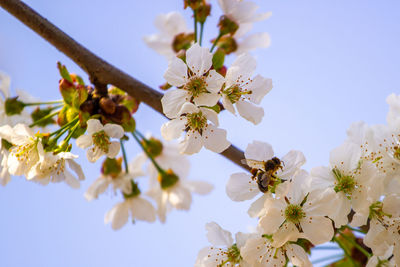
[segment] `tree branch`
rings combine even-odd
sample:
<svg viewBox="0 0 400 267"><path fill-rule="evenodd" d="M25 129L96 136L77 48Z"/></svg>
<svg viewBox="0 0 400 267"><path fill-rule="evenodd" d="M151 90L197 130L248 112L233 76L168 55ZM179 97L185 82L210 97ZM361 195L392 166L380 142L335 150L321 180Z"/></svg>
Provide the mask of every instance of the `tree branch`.
<svg viewBox="0 0 400 267"><path fill-rule="evenodd" d="M123 90L133 97L146 104L163 115L161 102L162 94L139 81L120 70L99 57L77 42L23 2L18 0L0 0L0 6L26 25L71 59L85 71L89 76L91 81L95 81L98 85L104 85L111 84ZM241 163L241 161L244 157L244 153L233 145L220 154L245 169L249 170L248 166Z"/></svg>

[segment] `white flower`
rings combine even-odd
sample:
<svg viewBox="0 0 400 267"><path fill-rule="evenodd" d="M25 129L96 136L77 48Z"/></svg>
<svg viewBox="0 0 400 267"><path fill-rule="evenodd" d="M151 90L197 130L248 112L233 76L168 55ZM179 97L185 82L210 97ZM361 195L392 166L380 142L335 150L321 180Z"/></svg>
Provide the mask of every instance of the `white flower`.
<svg viewBox="0 0 400 267"><path fill-rule="evenodd" d="M77 146L84 149L91 147L91 148L87 150L87 157L90 162L96 162L101 156L105 155L110 158L114 158L119 152L120 148L120 143L117 141L110 141L110 137L119 139L123 137L124 133L123 129L120 125L112 124L107 124L103 126L99 120L95 119L91 119L87 121L87 129L88 135L83 135L79 137L76 141Z"/></svg>
<svg viewBox="0 0 400 267"><path fill-rule="evenodd" d="M112 189L115 194L117 190L121 190L123 194L128 194L132 191L132 186L131 181L135 178L143 175L141 168L143 162L139 157L129 164L128 169L129 172L121 171L118 175L106 174L101 174L90 186L84 195L87 200L90 201L94 199L97 199L99 195L105 192L110 185L112 185Z"/></svg>
<svg viewBox="0 0 400 267"><path fill-rule="evenodd" d="M189 34L193 33L187 29L186 23L183 17L180 13L176 12L172 12L165 14L161 14L157 16L154 23L156 27L159 31L159 33L143 37L146 44L160 54L168 58L174 57L177 52L180 52L174 50L173 43L176 37L180 34Z"/></svg>
<svg viewBox="0 0 400 267"><path fill-rule="evenodd" d="M237 50L233 51L238 55L243 54L259 48L266 48L270 46L271 41L270 37L268 33L262 32L264 33L255 33L248 35L247 35L239 40L236 40L237 44Z"/></svg>
<svg viewBox="0 0 400 267"><path fill-rule="evenodd" d="M36 181L43 185L47 185L50 181L55 183L64 181L73 188L80 188L80 181L85 179L81 166L73 160L79 157L69 152L61 152L57 154L53 154L53 152L45 152L42 148L38 148L39 156L39 161L32 169L26 179ZM75 175L69 170L70 168L75 174Z"/></svg>
<svg viewBox="0 0 400 267"><path fill-rule="evenodd" d="M368 215L369 210L368 206L379 199L383 192L383 181L384 177L377 170L373 164L367 161L362 161L360 146L347 142L330 152L330 167L316 167L311 170L311 186L314 188L324 189L329 188L336 197L335 203L336 208L333 214L329 214L329 217L333 219L337 228L348 223L347 216L352 208L358 216Z"/></svg>
<svg viewBox="0 0 400 267"><path fill-rule="evenodd" d="M190 103L185 103L177 115L177 117L163 124L161 128L161 133L164 139L169 140L176 139L180 137L183 131L187 131L184 138L180 143L180 153L193 154L199 152L203 145L208 149L217 153L220 153L229 147L231 143L226 140L226 131L222 129L217 128L218 124L218 116L216 112L210 109L201 107L199 108ZM210 120L212 124L208 123Z"/></svg>
<svg viewBox="0 0 400 267"><path fill-rule="evenodd" d="M197 261L196 259L195 267L208 267L225 266L234 267L232 266L250 267L250 265L244 261L240 254L240 249L245 243L247 238L253 235L245 234L240 232L236 234L236 243L235 243L230 232L221 228L216 222L206 223L207 236L208 240L213 246L203 248L198 254Z"/></svg>
<svg viewBox="0 0 400 267"><path fill-rule="evenodd" d="M105 224L111 223L112 229L117 230L126 224L129 218L132 217L132 221L139 220L150 222L154 222L156 218L155 211L154 207L149 201L144 198L140 196L140 192L131 196L125 197L124 201L117 204L111 210L106 213L104 220Z"/></svg>
<svg viewBox="0 0 400 267"><path fill-rule="evenodd" d="M254 22L265 20L271 16L271 12L261 13L256 13L258 8L259 8L256 3L250 1L232 0L217 0L220 6L224 13L224 15L237 24L239 27L235 34L235 37L241 37L246 33L251 30Z"/></svg>
<svg viewBox="0 0 400 267"><path fill-rule="evenodd" d="M10 149L10 153L7 160L7 164L9 173L13 175L24 175L28 177L30 172L33 170L33 166L39 161L39 154L38 150L43 150L42 144L39 138L35 136L30 128L23 124L18 124L12 128L8 125L0 126L0 138L7 140L9 143L13 145Z"/></svg>
<svg viewBox="0 0 400 267"><path fill-rule="evenodd" d="M222 104L227 110L234 114L236 113L233 105L235 104L240 115L254 124L260 123L264 114L263 108L253 104L259 104L263 98L272 88L272 79L267 79L259 75L251 79L251 77L256 67L256 60L248 54L243 54L238 57L227 71L225 78L225 85L221 92L222 96Z"/></svg>
<svg viewBox="0 0 400 267"><path fill-rule="evenodd" d="M210 70L212 63L212 55L208 48L202 48L196 43L186 51L186 63L180 59L175 57L170 62L167 70L164 75L164 77L168 83L181 89L168 90L161 100L164 114L169 118L175 118L184 103L192 101L198 106L208 106L210 107L216 105L220 97L219 92L224 81L224 78L214 70ZM207 72L208 76L204 76Z"/></svg>
<svg viewBox="0 0 400 267"><path fill-rule="evenodd" d="M265 234L272 235L273 239L272 246L279 247L287 242L302 236L315 245L318 245L329 241L333 237L334 231L331 220L325 217L338 207L332 204L335 199L334 195L329 193L329 189L325 190L320 190L308 191L306 187L302 187L307 179L308 175L304 170L297 174L298 177L287 183L288 189L285 193L285 195L275 199L271 198L265 202L266 214L260 218L259 225Z"/></svg>
<svg viewBox="0 0 400 267"><path fill-rule="evenodd" d="M247 173L236 173L232 174L226 186L227 195L234 201L242 201L251 199L265 190L262 179L270 179L268 186L268 190L272 188L278 191L281 189L277 188L274 188L274 183L279 182L278 188L283 184L279 184L281 180L285 181L290 179L299 171L301 167L306 161L304 155L299 151L292 150L280 159L281 165L274 164L276 167L272 173L267 175L265 168L266 163L273 161L274 156L274 152L271 145L267 143L258 141L252 141L254 142L248 145L245 152L245 156L248 165L256 171L255 175L251 175ZM264 211L264 203L267 198L272 197L271 193L266 193L252 204L249 210L249 215L252 217L258 217Z"/></svg>
<svg viewBox="0 0 400 267"><path fill-rule="evenodd" d="M399 131L400 131L400 95L392 94L388 96L386 100L389 105L389 111L387 115L387 122L390 127Z"/></svg>
<svg viewBox="0 0 400 267"><path fill-rule="evenodd" d="M264 237L259 235L259 236L248 239L245 245L240 250L242 257L251 265L249 266L266 267L272 266L281 267L286 266L286 258L295 266L303 267L307 267L312 266L307 254L301 246L291 243L287 243L279 247L273 247L270 238Z"/></svg>
<svg viewBox="0 0 400 267"><path fill-rule="evenodd" d="M0 140L0 184L3 186L7 185L7 184L11 179L10 172L9 174L8 168L8 164L7 164L9 153L7 149L2 147L2 140Z"/></svg>

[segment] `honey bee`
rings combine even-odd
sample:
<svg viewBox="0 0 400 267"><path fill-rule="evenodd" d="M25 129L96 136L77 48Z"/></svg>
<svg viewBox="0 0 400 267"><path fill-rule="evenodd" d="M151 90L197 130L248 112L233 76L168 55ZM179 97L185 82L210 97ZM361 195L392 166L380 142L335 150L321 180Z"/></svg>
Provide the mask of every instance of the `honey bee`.
<svg viewBox="0 0 400 267"><path fill-rule="evenodd" d="M265 194L268 190L268 186L273 185L274 181L273 182L272 178L276 178L276 173L279 169L283 169L282 163L284 165L283 161L276 157L273 157L272 159L265 161L260 161L248 159L243 159L241 163L246 164L253 169L251 169L252 179L256 179L258 186L259 190Z"/></svg>

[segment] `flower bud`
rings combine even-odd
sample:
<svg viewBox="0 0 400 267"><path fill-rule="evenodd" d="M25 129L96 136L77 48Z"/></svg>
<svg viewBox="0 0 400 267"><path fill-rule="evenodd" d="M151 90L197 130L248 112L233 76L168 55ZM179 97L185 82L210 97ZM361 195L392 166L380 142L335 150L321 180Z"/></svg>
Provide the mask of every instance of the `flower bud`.
<svg viewBox="0 0 400 267"><path fill-rule="evenodd" d="M108 97L102 97L100 100L99 104L101 109L106 113L108 114L112 114L114 113L116 109L116 105L112 99Z"/></svg>
<svg viewBox="0 0 400 267"><path fill-rule="evenodd" d="M141 142L144 148L150 156L154 158L158 156L162 153L163 147L161 141L153 137L151 137L151 138L147 140L145 139Z"/></svg>
<svg viewBox="0 0 400 267"><path fill-rule="evenodd" d="M202 4L204 4L205 1L203 0L184 0L184 8L185 10L188 6L189 7L193 10L195 10L199 8Z"/></svg>
<svg viewBox="0 0 400 267"><path fill-rule="evenodd" d="M158 179L160 183L162 189L167 189L173 186L179 181L179 177L170 169L169 168L166 172L160 173L159 174Z"/></svg>
<svg viewBox="0 0 400 267"><path fill-rule="evenodd" d="M238 24L227 17L227 16L224 15L220 17L219 23L218 25L220 29L220 34L223 35L227 34L234 35L237 30L238 30L239 26Z"/></svg>
<svg viewBox="0 0 400 267"><path fill-rule="evenodd" d="M203 23L205 22L207 18L210 14L211 10L211 5L209 4L202 4L196 9L195 16L198 22Z"/></svg>
<svg viewBox="0 0 400 267"><path fill-rule="evenodd" d="M233 37L229 36L224 36L220 38L217 44L220 50L221 49L225 54L229 54L236 51L238 47L237 43Z"/></svg>
<svg viewBox="0 0 400 267"><path fill-rule="evenodd" d="M173 50L177 53L182 50L186 50L190 48L192 43L194 42L194 33L181 33L177 35L176 35L173 40L172 45Z"/></svg>
<svg viewBox="0 0 400 267"><path fill-rule="evenodd" d="M107 176L108 175L114 178L115 178L121 173L122 169L122 159L121 157L117 159L113 158L106 158L103 163L101 169L101 173Z"/></svg>
<svg viewBox="0 0 400 267"><path fill-rule="evenodd" d="M60 92L63 98L64 102L68 104L68 105L72 105L73 97L74 91L75 93L75 88L74 84L63 78L59 82L59 86Z"/></svg>
<svg viewBox="0 0 400 267"><path fill-rule="evenodd" d="M17 99L18 99L18 97L14 97L12 98L7 98L5 102L5 111L8 116L16 115L17 114L21 114L25 106L25 104Z"/></svg>

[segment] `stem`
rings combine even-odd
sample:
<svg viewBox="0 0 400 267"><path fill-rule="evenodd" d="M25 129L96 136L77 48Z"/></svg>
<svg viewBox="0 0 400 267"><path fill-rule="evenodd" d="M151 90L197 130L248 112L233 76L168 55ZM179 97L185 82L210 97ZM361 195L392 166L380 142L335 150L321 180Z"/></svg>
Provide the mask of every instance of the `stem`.
<svg viewBox="0 0 400 267"><path fill-rule="evenodd" d="M79 120L72 128L70 132L66 138L65 140L67 144L69 141L72 137L79 125Z"/></svg>
<svg viewBox="0 0 400 267"><path fill-rule="evenodd" d="M159 173L165 173L165 172L158 164L154 159L147 151L144 147L140 140L139 139L136 135L135 132L132 132L132 134L134 138L141 147L142 149L145 153L150 159L155 167Z"/></svg>
<svg viewBox="0 0 400 267"><path fill-rule="evenodd" d="M365 231L364 231L360 229L354 228L347 225L348 226L344 226L347 228L352 231L358 232L364 234L366 234Z"/></svg>
<svg viewBox="0 0 400 267"><path fill-rule="evenodd" d="M56 101L40 102L24 103L25 106L31 106L44 105L55 104L59 104L63 103L63 100L54 100Z"/></svg>
<svg viewBox="0 0 400 267"><path fill-rule="evenodd" d="M200 31L199 44L201 47L203 37L204 23L205 22L201 23L200 24Z"/></svg>
<svg viewBox="0 0 400 267"><path fill-rule="evenodd" d="M352 264L353 266L357 266L352 257L343 244L337 237L333 237L333 241L335 241L344 252L346 256Z"/></svg>
<svg viewBox="0 0 400 267"><path fill-rule="evenodd" d="M146 139L144 135L139 131L136 129L135 130L136 134L140 136L140 138L145 139Z"/></svg>
<svg viewBox="0 0 400 267"><path fill-rule="evenodd" d="M193 14L194 18L194 38L196 44L197 42L197 21L196 12L197 11L193 10L194 16Z"/></svg>
<svg viewBox="0 0 400 267"><path fill-rule="evenodd" d="M220 32L217 38L216 38L210 50L211 53L214 49L219 40L222 36L222 35Z"/></svg>
<svg viewBox="0 0 400 267"><path fill-rule="evenodd" d="M53 117L59 113L59 111L58 111L51 113L45 116L33 123L28 126L31 128L39 124L44 121Z"/></svg>
<svg viewBox="0 0 400 267"><path fill-rule="evenodd" d="M123 156L124 164L125 168L125 172L127 173L129 172L128 165L127 157L124 145L122 139L120 139L121 148Z"/></svg>
<svg viewBox="0 0 400 267"><path fill-rule="evenodd" d="M58 134L58 133L63 131L66 128L70 128L71 125L75 123L79 120L79 117L77 117L71 121L63 126L59 129L51 133L50 132L50 136L52 136Z"/></svg>
<svg viewBox="0 0 400 267"><path fill-rule="evenodd" d="M343 257L343 254L334 254L336 255L332 255L321 258L316 260L312 262L312 264L316 264L322 262L323 262L334 259L341 257Z"/></svg>
<svg viewBox="0 0 400 267"><path fill-rule="evenodd" d="M349 242L353 245L368 258L372 257L371 256L371 254L367 251L354 240L350 238L344 234L340 232L339 233L345 240Z"/></svg>
<svg viewBox="0 0 400 267"><path fill-rule="evenodd" d="M161 101L163 94L155 90L117 68L111 64L105 61L83 46L38 13L22 1L16 0L0 0L0 6L15 17L72 60L86 72L91 79L103 84L112 84L128 93L129 95L146 104L153 109L163 115L163 111ZM250 171L250 167L240 162L244 157L244 152L232 145L220 154L242 168Z"/></svg>

